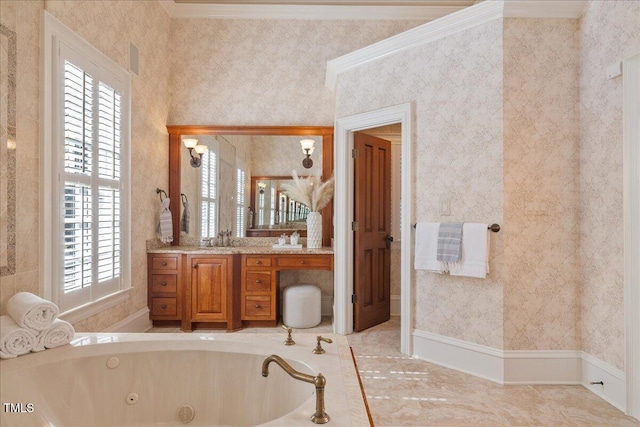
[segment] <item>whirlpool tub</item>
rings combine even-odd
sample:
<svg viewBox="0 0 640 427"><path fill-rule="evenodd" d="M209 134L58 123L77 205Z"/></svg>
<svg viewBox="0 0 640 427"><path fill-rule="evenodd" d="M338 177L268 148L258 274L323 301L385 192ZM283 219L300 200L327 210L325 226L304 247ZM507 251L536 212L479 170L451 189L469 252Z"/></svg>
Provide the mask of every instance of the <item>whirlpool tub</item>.
<svg viewBox="0 0 640 427"><path fill-rule="evenodd" d="M326 378L325 407L331 419L328 426L368 426L366 411L347 341L343 336L332 336L334 343L324 345L327 353L314 356L315 336L308 334L294 334L295 346L283 346L283 334L244 334L196 333L191 334L77 334L71 345L0 362L0 423L3 427L16 426L164 426L179 425L202 426L314 426L309 419L315 410L315 389L313 385L292 378L274 363L269 366L269 376L265 379L261 374L262 361L269 355L276 353L298 371L313 375L322 372Z"/></svg>

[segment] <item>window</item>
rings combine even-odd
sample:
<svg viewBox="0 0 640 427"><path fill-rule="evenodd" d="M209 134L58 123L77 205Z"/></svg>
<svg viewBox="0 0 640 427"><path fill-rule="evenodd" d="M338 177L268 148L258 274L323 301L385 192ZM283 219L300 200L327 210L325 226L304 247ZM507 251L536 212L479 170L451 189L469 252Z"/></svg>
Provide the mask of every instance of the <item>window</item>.
<svg viewBox="0 0 640 427"><path fill-rule="evenodd" d="M201 202L201 238L217 237L217 152L210 146L208 151L201 155Z"/></svg>
<svg viewBox="0 0 640 427"><path fill-rule="evenodd" d="M275 223L275 219L276 199L276 192L275 188L271 185L270 192L270 225L274 225Z"/></svg>
<svg viewBox="0 0 640 427"><path fill-rule="evenodd" d="M49 15L45 17L45 44L52 44L52 54L45 54L46 74L52 78L45 86L46 116L51 117L51 125L45 125L45 176L51 177L45 189L45 200L49 202L44 212L50 227L44 226L44 240L52 250L44 253L51 261L43 269L46 279L44 295L59 305L62 312L68 312L117 295L130 288L129 223L129 127L130 81L127 73Z"/></svg>
<svg viewBox="0 0 640 427"><path fill-rule="evenodd" d="M246 186L245 171L241 166L237 168L237 175L236 184L237 188L236 195L236 237L244 237L246 221L245 220L245 212L246 208L245 203L245 190Z"/></svg>

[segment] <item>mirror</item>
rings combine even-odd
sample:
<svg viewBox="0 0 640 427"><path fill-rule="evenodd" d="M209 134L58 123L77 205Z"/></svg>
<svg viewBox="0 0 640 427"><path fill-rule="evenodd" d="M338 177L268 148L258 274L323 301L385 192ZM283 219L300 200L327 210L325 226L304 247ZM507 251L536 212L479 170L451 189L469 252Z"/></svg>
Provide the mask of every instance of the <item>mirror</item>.
<svg viewBox="0 0 640 427"><path fill-rule="evenodd" d="M4 26L0 25L0 85L0 136L0 277L15 274L16 264L16 242L15 238L16 222L16 196L17 188L16 173L17 169L16 156L16 83L17 57L17 45L16 32Z"/></svg>
<svg viewBox="0 0 640 427"><path fill-rule="evenodd" d="M168 126L170 137L170 180L169 193L174 224L174 244L179 244L178 235L189 241L198 241L202 238L215 237L219 231L230 231L232 237L274 237L297 230L302 236L306 236L306 225L307 207L288 199L281 187L282 182L290 180L293 168L302 176L320 173L324 177L333 173L333 129L325 127L244 127ZM330 245L332 206L323 209L323 231L323 244ZM308 168L303 167L302 163L306 156L300 143L301 139L312 139L314 145L309 157L313 164Z"/></svg>
<svg viewBox="0 0 640 427"><path fill-rule="evenodd" d="M289 198L284 191L282 184L294 182L290 176L253 176L251 180L250 218L248 223L253 225L247 229L247 237L276 237L285 232L298 231L302 237L306 237L306 221L309 210L307 206ZM265 230L271 230L271 233L264 233Z"/></svg>

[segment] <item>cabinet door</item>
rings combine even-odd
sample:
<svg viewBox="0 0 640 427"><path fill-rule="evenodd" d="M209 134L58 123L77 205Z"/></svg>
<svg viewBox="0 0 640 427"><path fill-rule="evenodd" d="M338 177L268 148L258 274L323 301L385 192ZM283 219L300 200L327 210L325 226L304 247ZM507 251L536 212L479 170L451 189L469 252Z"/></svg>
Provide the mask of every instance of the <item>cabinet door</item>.
<svg viewBox="0 0 640 427"><path fill-rule="evenodd" d="M191 321L227 321L227 289L232 279L230 276L231 270L230 260L226 257L191 257L190 261L191 273Z"/></svg>

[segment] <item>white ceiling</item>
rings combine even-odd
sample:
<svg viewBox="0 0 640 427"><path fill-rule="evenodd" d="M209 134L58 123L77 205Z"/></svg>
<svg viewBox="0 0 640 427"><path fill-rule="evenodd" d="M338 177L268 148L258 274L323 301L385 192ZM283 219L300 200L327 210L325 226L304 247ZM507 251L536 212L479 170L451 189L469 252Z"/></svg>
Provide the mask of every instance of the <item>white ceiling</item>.
<svg viewBox="0 0 640 427"><path fill-rule="evenodd" d="M395 1L383 0L159 0L171 16L175 18L249 19L274 19L343 20L347 19L370 20L409 20L430 21L463 9L481 1L482 0L399 0Z"/></svg>

